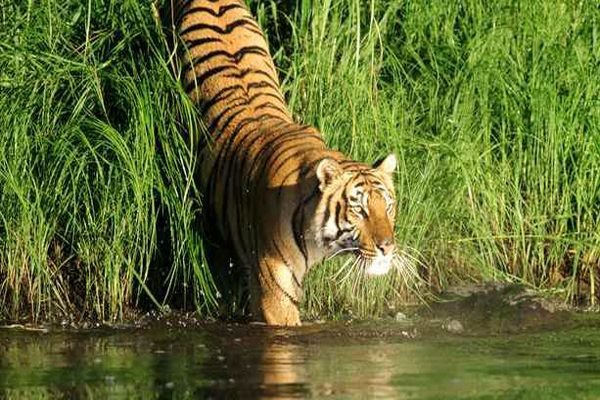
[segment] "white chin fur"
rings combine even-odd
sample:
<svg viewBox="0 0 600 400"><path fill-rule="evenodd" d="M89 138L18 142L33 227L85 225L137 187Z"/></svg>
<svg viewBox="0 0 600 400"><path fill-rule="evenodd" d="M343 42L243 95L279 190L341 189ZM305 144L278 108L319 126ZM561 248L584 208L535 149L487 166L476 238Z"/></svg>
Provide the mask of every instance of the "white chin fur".
<svg viewBox="0 0 600 400"><path fill-rule="evenodd" d="M383 256L378 256L380 257L376 257L366 269L366 274L376 276L383 275L389 272L392 264L391 262L391 258Z"/></svg>

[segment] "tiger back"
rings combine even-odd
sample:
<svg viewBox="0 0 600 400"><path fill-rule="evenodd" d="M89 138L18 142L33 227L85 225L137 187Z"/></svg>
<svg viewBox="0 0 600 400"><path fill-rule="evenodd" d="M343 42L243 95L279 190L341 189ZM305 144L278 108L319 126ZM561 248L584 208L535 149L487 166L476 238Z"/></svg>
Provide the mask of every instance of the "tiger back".
<svg viewBox="0 0 600 400"><path fill-rule="evenodd" d="M186 44L184 59L183 81L186 91L199 105L201 112L208 124L208 131L226 133L235 129L241 120L249 118L271 118L292 121L280 89L277 73L261 30L244 5L237 1L190 1L182 6L179 18L179 34Z"/></svg>

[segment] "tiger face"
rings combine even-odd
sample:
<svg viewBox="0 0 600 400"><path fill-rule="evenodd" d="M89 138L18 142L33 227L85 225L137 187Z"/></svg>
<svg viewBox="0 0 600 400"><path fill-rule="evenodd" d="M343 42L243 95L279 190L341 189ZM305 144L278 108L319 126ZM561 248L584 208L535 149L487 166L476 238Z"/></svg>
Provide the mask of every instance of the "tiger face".
<svg viewBox="0 0 600 400"><path fill-rule="evenodd" d="M317 243L322 249L325 257L330 257L339 253L352 252L358 257L358 261L367 274L380 275L389 272L396 250L394 240L394 224L396 203L393 186L393 174L396 168L396 157L392 154L371 167L353 165L347 168L333 159L325 159L320 162L316 170L322 195L317 207L315 216Z"/></svg>

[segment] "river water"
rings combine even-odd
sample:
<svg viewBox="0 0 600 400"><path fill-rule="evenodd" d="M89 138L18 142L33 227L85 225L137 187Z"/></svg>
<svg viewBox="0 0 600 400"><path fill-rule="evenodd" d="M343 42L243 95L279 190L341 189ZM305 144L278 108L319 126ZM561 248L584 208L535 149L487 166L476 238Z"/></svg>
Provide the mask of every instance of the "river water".
<svg viewBox="0 0 600 400"><path fill-rule="evenodd" d="M558 398L571 399L600 398L600 329L589 323L525 333L499 334L495 332L472 334L467 330L459 334L439 329L425 329L393 321L365 323L340 323L312 324L296 329L276 329L263 326L215 323L197 324L191 327L174 327L164 323L142 328L72 330L56 329L41 332L10 328L0 329L0 398L12 399L81 398L144 398L309 398L474 399L541 399Z"/></svg>

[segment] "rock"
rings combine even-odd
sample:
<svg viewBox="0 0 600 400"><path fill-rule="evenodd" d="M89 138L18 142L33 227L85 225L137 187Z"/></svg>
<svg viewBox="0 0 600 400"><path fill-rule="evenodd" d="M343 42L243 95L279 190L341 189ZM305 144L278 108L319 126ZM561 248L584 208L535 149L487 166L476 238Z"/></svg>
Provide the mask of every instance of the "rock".
<svg viewBox="0 0 600 400"><path fill-rule="evenodd" d="M407 316L403 313L401 312L397 312L395 316L395 320L398 322L406 322L408 320Z"/></svg>
<svg viewBox="0 0 600 400"><path fill-rule="evenodd" d="M443 324L443 329L444 329L450 333L459 334L463 333L464 332L464 328L461 322L455 319L452 319Z"/></svg>
<svg viewBox="0 0 600 400"><path fill-rule="evenodd" d="M496 333L514 333L550 329L558 326L562 327L570 323L571 319L567 309L557 300L543 295L522 285L506 283L485 283L451 289L440 295L439 301L431 305L425 314L431 321L448 321L441 325L447 332L452 332L451 320L459 318L461 323L467 326L469 335Z"/></svg>

